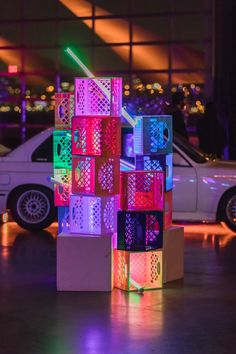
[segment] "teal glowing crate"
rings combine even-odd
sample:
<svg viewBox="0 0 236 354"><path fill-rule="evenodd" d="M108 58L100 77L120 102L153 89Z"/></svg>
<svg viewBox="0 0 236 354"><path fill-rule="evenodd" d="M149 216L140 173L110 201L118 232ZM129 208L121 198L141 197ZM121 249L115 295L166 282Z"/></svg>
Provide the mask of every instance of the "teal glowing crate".
<svg viewBox="0 0 236 354"><path fill-rule="evenodd" d="M54 168L71 168L72 155L71 140L72 138L71 131L61 130L55 130L53 133L53 142Z"/></svg>

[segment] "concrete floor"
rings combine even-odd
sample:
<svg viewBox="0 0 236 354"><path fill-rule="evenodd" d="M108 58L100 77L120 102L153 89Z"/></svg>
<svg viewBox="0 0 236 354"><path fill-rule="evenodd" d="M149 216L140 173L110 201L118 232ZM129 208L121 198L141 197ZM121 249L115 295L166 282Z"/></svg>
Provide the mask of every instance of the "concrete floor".
<svg viewBox="0 0 236 354"><path fill-rule="evenodd" d="M56 225L39 234L32 234L19 228L13 222L0 226L0 354L118 354L138 353L147 354L151 353L170 354L236 354L236 235L228 233L220 226L187 226L185 238L185 282L174 282L163 290L146 292L142 295L114 290L112 294L90 293L56 293L56 270L55 266L56 256Z"/></svg>

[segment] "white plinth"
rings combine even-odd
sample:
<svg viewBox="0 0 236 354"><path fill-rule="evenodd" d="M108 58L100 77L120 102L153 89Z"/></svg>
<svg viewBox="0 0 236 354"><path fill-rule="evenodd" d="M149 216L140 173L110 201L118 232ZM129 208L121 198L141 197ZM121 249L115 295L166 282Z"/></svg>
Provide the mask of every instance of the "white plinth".
<svg viewBox="0 0 236 354"><path fill-rule="evenodd" d="M58 235L57 244L57 291L111 291L113 286L112 265L112 237L106 236L78 235L67 233L62 233Z"/></svg>
<svg viewBox="0 0 236 354"><path fill-rule="evenodd" d="M165 283L179 279L184 277L184 227L171 227L164 231L163 240L163 283Z"/></svg>

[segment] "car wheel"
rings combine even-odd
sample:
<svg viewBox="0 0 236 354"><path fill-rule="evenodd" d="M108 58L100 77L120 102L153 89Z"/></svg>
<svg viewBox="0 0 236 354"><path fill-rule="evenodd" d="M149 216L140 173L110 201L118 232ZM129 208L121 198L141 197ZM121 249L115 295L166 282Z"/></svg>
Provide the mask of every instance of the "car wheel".
<svg viewBox="0 0 236 354"><path fill-rule="evenodd" d="M17 189L12 196L10 203L10 206L14 220L22 227L29 230L40 230L45 228L49 226L55 220L56 214L56 210L54 206L53 196L53 192L48 189L44 187L38 186L26 186Z"/></svg>
<svg viewBox="0 0 236 354"><path fill-rule="evenodd" d="M224 194L220 202L219 208L218 211L218 219L221 221L225 222L225 223L231 230L236 231L236 189L232 189Z"/></svg>

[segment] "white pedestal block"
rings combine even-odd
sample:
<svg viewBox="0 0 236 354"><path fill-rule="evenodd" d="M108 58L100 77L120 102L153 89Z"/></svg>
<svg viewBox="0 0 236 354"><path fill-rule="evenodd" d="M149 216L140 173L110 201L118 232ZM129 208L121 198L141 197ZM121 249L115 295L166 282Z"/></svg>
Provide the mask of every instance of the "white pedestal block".
<svg viewBox="0 0 236 354"><path fill-rule="evenodd" d="M184 277L184 227L171 227L164 231L163 238L163 283L165 283L179 279Z"/></svg>
<svg viewBox="0 0 236 354"><path fill-rule="evenodd" d="M112 237L109 236L77 235L69 233L62 233L58 235L57 244L57 291L111 291L113 287L112 262Z"/></svg>

